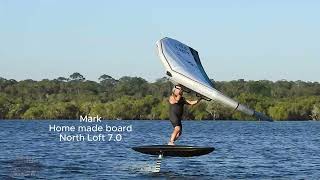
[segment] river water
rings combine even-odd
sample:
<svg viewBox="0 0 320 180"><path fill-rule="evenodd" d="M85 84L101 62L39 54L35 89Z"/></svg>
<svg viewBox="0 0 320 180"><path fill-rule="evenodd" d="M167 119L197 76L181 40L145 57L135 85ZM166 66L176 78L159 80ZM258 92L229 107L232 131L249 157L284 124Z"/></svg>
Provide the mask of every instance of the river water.
<svg viewBox="0 0 320 180"><path fill-rule="evenodd" d="M177 144L182 145L211 146L215 147L215 151L207 155L187 158L175 157L163 157L160 173L154 172L156 157L139 153L132 150L132 146L159 144L166 144L173 127L168 121L126 120L104 121L97 123L81 123L77 120L0 120L0 179L320 179L320 122L309 121L273 122L225 121L183 121L183 134ZM71 131L65 132L49 131L50 126L70 127L91 126L97 125L103 128L110 127L120 131L86 132ZM60 134L71 137L81 134L85 136L83 140L79 139L60 140ZM104 141L101 136L105 136Z"/></svg>

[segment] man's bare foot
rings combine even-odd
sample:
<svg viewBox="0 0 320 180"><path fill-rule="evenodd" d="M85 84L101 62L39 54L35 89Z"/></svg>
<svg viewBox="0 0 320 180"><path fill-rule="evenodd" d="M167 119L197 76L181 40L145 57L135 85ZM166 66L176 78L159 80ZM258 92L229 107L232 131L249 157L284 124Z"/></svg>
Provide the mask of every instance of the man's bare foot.
<svg viewBox="0 0 320 180"><path fill-rule="evenodd" d="M174 143L170 141L168 144L169 145L176 145Z"/></svg>

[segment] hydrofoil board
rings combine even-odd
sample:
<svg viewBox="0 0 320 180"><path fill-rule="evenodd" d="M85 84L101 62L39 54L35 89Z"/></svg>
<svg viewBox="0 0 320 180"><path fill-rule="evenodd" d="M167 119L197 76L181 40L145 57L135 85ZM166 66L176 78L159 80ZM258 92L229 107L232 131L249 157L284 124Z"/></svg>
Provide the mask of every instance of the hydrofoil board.
<svg viewBox="0 0 320 180"><path fill-rule="evenodd" d="M169 156L178 157L186 157L199 156L211 153L213 150L214 152L214 147L207 147L195 146L175 145L145 145L147 146L142 146L132 147L132 149L136 151L144 154L155 155Z"/></svg>

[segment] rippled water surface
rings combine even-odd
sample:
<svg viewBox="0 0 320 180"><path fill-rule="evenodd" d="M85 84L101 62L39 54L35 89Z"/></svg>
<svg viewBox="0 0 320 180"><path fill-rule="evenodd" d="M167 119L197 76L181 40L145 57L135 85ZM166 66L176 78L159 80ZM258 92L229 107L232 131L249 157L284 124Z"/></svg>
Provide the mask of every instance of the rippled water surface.
<svg viewBox="0 0 320 180"><path fill-rule="evenodd" d="M156 157L142 154L132 151L131 147L140 145L161 144L167 143L169 135L173 129L168 121L103 121L97 125L124 126L132 125L132 132L113 133L111 140L95 142L82 141L66 142L59 142L59 132L49 132L49 125L80 125L79 120L71 121L22 121L18 120L10 121L0 120L0 179L9 179L13 178L22 179L117 179L229 179L320 179L320 122L309 121L305 122L256 122L234 121L184 121L182 137L177 144L185 145L212 146L216 148L213 153L198 157L185 158L165 157L162 162L161 170L158 174L154 172ZM117 140L114 136L118 134L122 134ZM69 132L69 136L76 133Z"/></svg>

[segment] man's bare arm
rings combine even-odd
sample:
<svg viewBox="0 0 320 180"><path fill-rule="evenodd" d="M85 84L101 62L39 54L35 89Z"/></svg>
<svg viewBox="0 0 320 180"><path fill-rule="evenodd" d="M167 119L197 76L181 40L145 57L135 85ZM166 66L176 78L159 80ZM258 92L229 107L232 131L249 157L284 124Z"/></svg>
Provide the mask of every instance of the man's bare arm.
<svg viewBox="0 0 320 180"><path fill-rule="evenodd" d="M169 101L171 104L174 104L178 102L173 96L170 96Z"/></svg>
<svg viewBox="0 0 320 180"><path fill-rule="evenodd" d="M186 100L187 104L190 105L195 105L200 102L201 98L197 100Z"/></svg>

